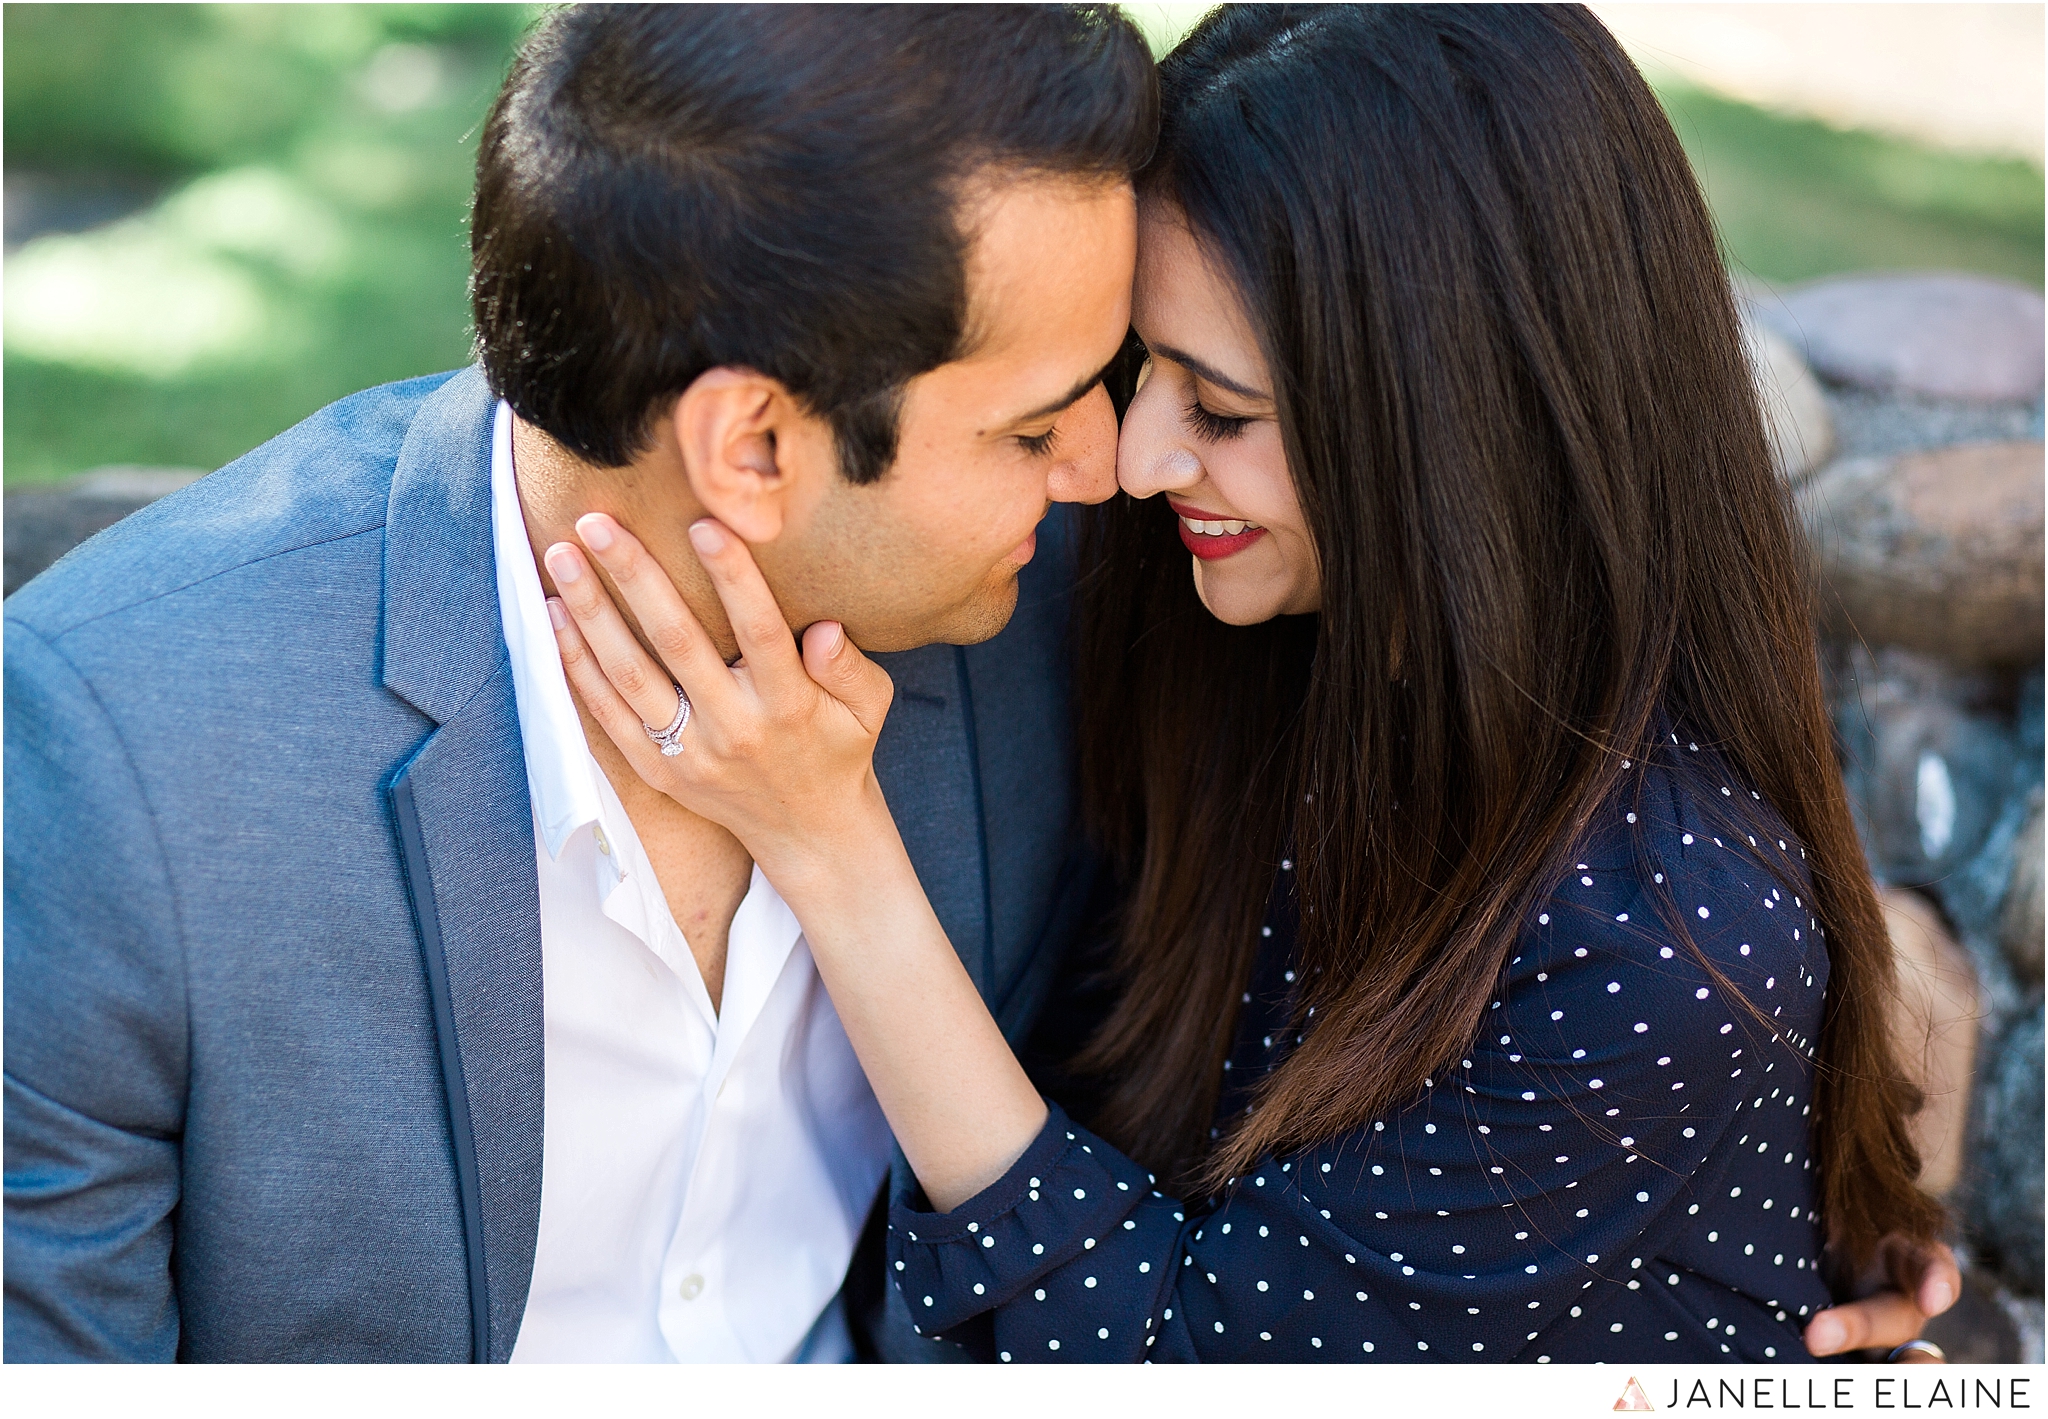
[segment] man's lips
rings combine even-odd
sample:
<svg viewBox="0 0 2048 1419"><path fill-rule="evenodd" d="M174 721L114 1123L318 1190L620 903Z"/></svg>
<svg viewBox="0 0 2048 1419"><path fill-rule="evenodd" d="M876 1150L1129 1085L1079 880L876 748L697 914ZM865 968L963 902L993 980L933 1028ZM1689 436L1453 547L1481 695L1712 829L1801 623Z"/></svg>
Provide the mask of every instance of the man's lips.
<svg viewBox="0 0 2048 1419"><path fill-rule="evenodd" d="M1178 531L1183 543L1195 557L1205 560L1217 560L1231 556L1251 545L1265 535L1264 527L1239 519L1227 518L1168 499L1169 505L1176 514Z"/></svg>
<svg viewBox="0 0 2048 1419"><path fill-rule="evenodd" d="M1005 564L1010 564L1020 568L1029 564L1035 554L1036 542L1036 528L1005 558Z"/></svg>

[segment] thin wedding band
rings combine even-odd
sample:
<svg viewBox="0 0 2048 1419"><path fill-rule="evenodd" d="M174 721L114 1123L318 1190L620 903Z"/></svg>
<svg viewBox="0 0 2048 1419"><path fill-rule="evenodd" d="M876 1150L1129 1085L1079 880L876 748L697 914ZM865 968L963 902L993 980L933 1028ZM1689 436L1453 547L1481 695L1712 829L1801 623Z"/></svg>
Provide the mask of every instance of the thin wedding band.
<svg viewBox="0 0 2048 1419"><path fill-rule="evenodd" d="M1937 1344L1928 1340L1915 1338L1892 1349L1886 1357L1886 1363L1899 1363L1906 1354L1913 1353L1925 1353L1938 1362L1946 1363L1947 1359L1944 1350Z"/></svg>
<svg viewBox="0 0 2048 1419"><path fill-rule="evenodd" d="M665 757L673 757L682 753L681 735L691 716L692 710L691 703L680 685L673 685L680 704L673 720L665 729L657 730L643 721L643 729Z"/></svg>

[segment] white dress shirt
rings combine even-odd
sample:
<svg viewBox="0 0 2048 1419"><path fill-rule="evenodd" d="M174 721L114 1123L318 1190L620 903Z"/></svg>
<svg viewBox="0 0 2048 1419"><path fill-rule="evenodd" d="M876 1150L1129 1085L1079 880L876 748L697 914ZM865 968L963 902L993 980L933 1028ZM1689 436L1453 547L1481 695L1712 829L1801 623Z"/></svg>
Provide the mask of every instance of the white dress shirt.
<svg viewBox="0 0 2048 1419"><path fill-rule="evenodd" d="M531 1285L513 1361L845 1361L852 1349L836 1296L889 1158L890 1133L819 978L796 918L757 868L731 925L722 1000L716 1010L633 826L585 741L551 629L514 481L510 410L500 402L494 430L492 477L497 584L534 813L545 993L545 1138L539 1233Z"/></svg>

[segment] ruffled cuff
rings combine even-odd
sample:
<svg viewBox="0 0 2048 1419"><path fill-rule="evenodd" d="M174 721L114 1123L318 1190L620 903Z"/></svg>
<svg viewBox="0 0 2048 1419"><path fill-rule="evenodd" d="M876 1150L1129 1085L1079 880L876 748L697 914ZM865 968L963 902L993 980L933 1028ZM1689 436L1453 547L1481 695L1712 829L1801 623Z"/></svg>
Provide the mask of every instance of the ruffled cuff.
<svg viewBox="0 0 2048 1419"><path fill-rule="evenodd" d="M1147 1194L1152 1180L1142 1167L1067 1118L1059 1106L1048 1103L1049 1118L1037 1138L1003 1177L952 1211L940 1214L898 1202L891 1207L888 1247L892 1279L904 1295L919 1332L928 1336L1008 1301L1046 1273L1092 1247L1130 1214Z"/></svg>

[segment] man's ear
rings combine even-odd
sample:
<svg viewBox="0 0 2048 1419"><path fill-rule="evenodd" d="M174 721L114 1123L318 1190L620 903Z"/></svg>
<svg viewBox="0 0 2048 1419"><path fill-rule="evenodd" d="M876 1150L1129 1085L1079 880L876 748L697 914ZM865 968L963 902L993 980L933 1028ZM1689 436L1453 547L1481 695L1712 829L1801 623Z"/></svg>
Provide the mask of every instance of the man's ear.
<svg viewBox="0 0 2048 1419"><path fill-rule="evenodd" d="M671 413L673 431L692 492L707 514L718 519L748 543L770 543L780 536L790 519L814 498L821 431L829 449L829 431L777 380L745 368L718 367L701 374L678 399Z"/></svg>

